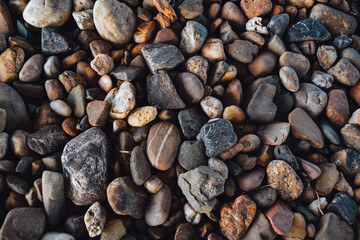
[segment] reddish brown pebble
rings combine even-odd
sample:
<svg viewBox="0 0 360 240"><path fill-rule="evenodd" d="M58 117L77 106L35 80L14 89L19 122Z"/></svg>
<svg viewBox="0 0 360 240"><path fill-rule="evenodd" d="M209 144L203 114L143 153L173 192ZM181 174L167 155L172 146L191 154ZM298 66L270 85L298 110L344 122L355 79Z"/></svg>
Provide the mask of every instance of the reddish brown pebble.
<svg viewBox="0 0 360 240"><path fill-rule="evenodd" d="M73 137L77 135L77 131L76 128L77 124L77 120L73 118L66 118L62 123L62 129L69 135Z"/></svg>
<svg viewBox="0 0 360 240"><path fill-rule="evenodd" d="M248 19L250 19L254 17L265 15L271 12L273 5L271 1L272 0L241 0L240 4L241 8L244 12Z"/></svg>
<svg viewBox="0 0 360 240"><path fill-rule="evenodd" d="M113 70L114 66L114 64L113 60L109 55L105 54L98 54L91 62L91 67L100 75L104 75L109 73Z"/></svg>
<svg viewBox="0 0 360 240"><path fill-rule="evenodd" d="M171 20L172 24L173 23L177 20L177 16L173 8L172 8L167 0L155 0L153 1L155 6L158 11Z"/></svg>
<svg viewBox="0 0 360 240"><path fill-rule="evenodd" d="M238 197L232 202L226 203L221 207L220 214L221 218L219 222L222 234L226 237L231 240L237 240L243 237L255 216L256 212L256 204L252 201L250 197L246 195L242 195Z"/></svg>
<svg viewBox="0 0 360 240"><path fill-rule="evenodd" d="M149 22L144 22L140 24L137 28L137 31L135 31L134 36L134 41L137 43L143 43L149 41L151 37L152 37L154 33L156 28L156 24L155 21L147 21Z"/></svg>
<svg viewBox="0 0 360 240"><path fill-rule="evenodd" d="M290 229L294 218L294 214L293 213L287 205L281 201L277 201L273 206L266 211L265 210L265 214L270 221L271 224L275 232L280 235L285 235Z"/></svg>
<svg viewBox="0 0 360 240"><path fill-rule="evenodd" d="M23 50L19 47L13 47L5 50L0 56L0 82L5 83L11 83L18 75L23 65L25 57L25 54Z"/></svg>
<svg viewBox="0 0 360 240"><path fill-rule="evenodd" d="M86 110L87 113L89 118L89 123L93 126L104 126L106 122L107 116L109 112L110 106L108 103L109 102L96 100L89 103L88 104Z"/></svg>
<svg viewBox="0 0 360 240"><path fill-rule="evenodd" d="M331 90L329 93L329 98L328 103L326 109L326 115L331 122L336 126L339 127L343 127L347 122L348 121L350 112L349 111L349 106L346 95L344 91L340 89L334 89L336 90Z"/></svg>
<svg viewBox="0 0 360 240"><path fill-rule="evenodd" d="M153 43L163 43L177 45L179 41L179 37L176 35L174 31L169 28L164 28L159 31L158 31L154 40Z"/></svg>
<svg viewBox="0 0 360 240"><path fill-rule="evenodd" d="M270 74L275 67L277 62L277 56L273 53L269 51L262 51L248 66L248 67L250 71L253 76L258 77Z"/></svg>

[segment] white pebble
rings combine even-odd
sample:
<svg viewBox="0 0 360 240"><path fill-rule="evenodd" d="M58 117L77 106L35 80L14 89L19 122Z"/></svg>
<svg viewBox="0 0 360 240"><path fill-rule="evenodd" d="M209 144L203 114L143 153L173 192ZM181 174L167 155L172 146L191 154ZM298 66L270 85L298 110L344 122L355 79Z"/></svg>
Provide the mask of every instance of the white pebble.
<svg viewBox="0 0 360 240"><path fill-rule="evenodd" d="M251 19L246 23L246 30L249 31L253 31L257 32L261 34L267 35L268 34L268 30L267 30L266 26L262 26L262 18L260 17L255 17Z"/></svg>

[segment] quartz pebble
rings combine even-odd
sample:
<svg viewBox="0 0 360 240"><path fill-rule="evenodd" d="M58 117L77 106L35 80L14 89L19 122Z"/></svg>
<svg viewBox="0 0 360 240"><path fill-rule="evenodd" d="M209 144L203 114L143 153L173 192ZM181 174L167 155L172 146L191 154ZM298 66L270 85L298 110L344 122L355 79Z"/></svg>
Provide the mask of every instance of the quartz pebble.
<svg viewBox="0 0 360 240"><path fill-rule="evenodd" d="M221 101L214 97L210 96L207 96L201 100L200 105L208 117L213 118L218 118L222 116L223 110L223 106L221 102Z"/></svg>
<svg viewBox="0 0 360 240"><path fill-rule="evenodd" d="M86 227L90 237L94 237L99 236L102 232L104 228L106 220L106 212L105 208L102 207L99 202L94 202L89 208L85 214L84 219Z"/></svg>
<svg viewBox="0 0 360 240"><path fill-rule="evenodd" d="M104 100L108 102L110 106L110 110L109 115L114 119L123 119L127 117L130 112L135 106L135 93L136 95L135 87L129 82L125 82L121 84L119 88L113 88L106 96Z"/></svg>

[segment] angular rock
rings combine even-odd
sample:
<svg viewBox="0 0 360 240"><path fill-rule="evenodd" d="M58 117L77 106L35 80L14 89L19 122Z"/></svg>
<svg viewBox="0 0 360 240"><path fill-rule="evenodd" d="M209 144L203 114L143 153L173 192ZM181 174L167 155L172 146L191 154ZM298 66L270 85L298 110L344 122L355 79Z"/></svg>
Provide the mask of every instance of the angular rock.
<svg viewBox="0 0 360 240"><path fill-rule="evenodd" d="M357 206L355 202L345 193L342 192L338 192L330 203L327 208L328 211L333 212L342 217L348 224L352 225L355 221L357 214Z"/></svg>
<svg viewBox="0 0 360 240"><path fill-rule="evenodd" d="M274 231L278 234L282 236L286 234L290 229L294 218L294 214L292 213L290 209L285 203L281 201L277 201L272 207L265 211L265 214L269 220L271 224Z"/></svg>
<svg viewBox="0 0 360 240"><path fill-rule="evenodd" d="M29 187L26 181L22 178L16 175L12 174L8 173L10 174L7 174L6 179L7 186L13 191L19 194L24 195L29 191Z"/></svg>
<svg viewBox="0 0 360 240"><path fill-rule="evenodd" d="M159 71L151 77L146 80L146 85L148 102L149 104L157 106L162 109L182 109L186 107L185 103L183 101L179 96L167 72L163 71Z"/></svg>
<svg viewBox="0 0 360 240"><path fill-rule="evenodd" d="M80 30L92 30L96 29L95 26L93 18L93 10L91 9L87 9L87 10L76 12L76 11L71 14L76 22L76 23Z"/></svg>
<svg viewBox="0 0 360 240"><path fill-rule="evenodd" d="M116 79L124 81L131 81L133 80L141 74L142 72L141 68L133 66L121 66L121 65L117 67L110 73L110 75L115 77Z"/></svg>
<svg viewBox="0 0 360 240"><path fill-rule="evenodd" d="M185 64L186 70L191 73L192 73L200 79L204 86L206 84L208 76L208 72L209 64L207 60L201 56L196 55L186 60Z"/></svg>
<svg viewBox="0 0 360 240"><path fill-rule="evenodd" d="M162 224L167 220L170 210L172 198L172 194L170 188L166 185L164 185L159 191L152 195L150 197L147 203L147 205L145 209L144 216L146 224L150 226L158 226Z"/></svg>
<svg viewBox="0 0 360 240"><path fill-rule="evenodd" d="M59 33L58 32L56 28L46 27L41 29L41 49L43 54L48 55L67 54L71 52L72 52L72 48L70 42L67 40Z"/></svg>
<svg viewBox="0 0 360 240"><path fill-rule="evenodd" d="M289 230L284 236L283 238L286 240L299 239L305 239L307 233L306 228L306 222L304 218L301 214L296 212L295 214L294 212L294 217L291 228Z"/></svg>
<svg viewBox="0 0 360 240"><path fill-rule="evenodd" d="M136 101L135 97L136 93L135 87L128 81L124 81L118 88L113 88L106 96L104 100L105 101L107 101L110 105L110 110L109 115L114 119L125 119L134 107L135 107Z"/></svg>
<svg viewBox="0 0 360 240"><path fill-rule="evenodd" d="M291 125L291 131L295 137L296 138L309 141L312 147L317 148L323 148L324 146L324 138L319 128L316 124L306 112L300 108L296 108L290 113L288 117L290 125Z"/></svg>
<svg viewBox="0 0 360 240"><path fill-rule="evenodd" d="M346 146L350 148L352 148L358 151L360 151L360 131L358 127L354 125L350 124L346 124L341 130L340 132L343 140Z"/></svg>
<svg viewBox="0 0 360 240"><path fill-rule="evenodd" d="M296 159L298 160L299 164L303 170L311 180L314 180L318 178L321 174L321 169L316 165L310 162L303 159L297 157Z"/></svg>
<svg viewBox="0 0 360 240"><path fill-rule="evenodd" d="M200 131L201 127L207 122L207 118L206 116L201 109L195 107L193 108L188 108L180 111L178 115L178 119L182 132L187 139L192 139L196 137Z"/></svg>
<svg viewBox="0 0 360 240"><path fill-rule="evenodd" d="M220 210L220 220L219 222L222 234L230 240L235 240L239 239L243 237L247 231L255 216L256 212L256 204L252 201L250 197L246 195L241 195L232 202L225 203Z"/></svg>
<svg viewBox="0 0 360 240"><path fill-rule="evenodd" d="M280 160L282 160L289 164L295 171L299 170L299 165L295 157L292 153L290 149L287 145L279 145L281 146L276 146L274 149L274 155L275 159Z"/></svg>
<svg viewBox="0 0 360 240"><path fill-rule="evenodd" d="M289 15L286 13L282 13L284 14L280 14L273 16L267 25L267 28L271 36L272 35L277 35L281 37L283 36L288 25L290 20Z"/></svg>
<svg viewBox="0 0 360 240"><path fill-rule="evenodd" d="M360 124L360 109L358 109L354 111L348 121L349 124L353 124L359 126Z"/></svg>
<svg viewBox="0 0 360 240"><path fill-rule="evenodd" d="M148 67L152 74L155 74L157 71L162 70L166 71L170 70L174 68L180 64L185 60L179 49L175 46L167 44L161 43L156 43L154 44L150 44L145 46L141 49L141 53Z"/></svg>
<svg viewBox="0 0 360 240"><path fill-rule="evenodd" d="M69 18L71 13L72 1L70 0L66 0L59 2L55 0L50 0L46 2L42 0L31 0L26 6L23 12L23 17L26 22L33 26L38 28L51 27L57 27L65 24Z"/></svg>
<svg viewBox="0 0 360 240"><path fill-rule="evenodd" d="M249 1L243 0L240 2L240 6L243 11L244 12L248 19L250 19L254 17L265 15L271 11L273 7L272 1L268 0L263 1L261 0L255 0Z"/></svg>
<svg viewBox="0 0 360 240"><path fill-rule="evenodd" d="M183 29L181 33L181 39L179 47L184 54L187 55L192 55L199 51L203 45L207 36L207 30L202 24L191 20L186 22L186 26Z"/></svg>
<svg viewBox="0 0 360 240"><path fill-rule="evenodd" d="M321 42L329 40L331 37L331 35L327 30L321 23L314 19L310 18L304 18L295 24L291 26L290 27L288 31L288 40L291 42L315 41Z"/></svg>
<svg viewBox="0 0 360 240"><path fill-rule="evenodd" d="M336 164L342 172L346 175L354 175L360 171L360 154L356 151L352 149L343 149L333 154L330 159L331 162Z"/></svg>
<svg viewBox="0 0 360 240"><path fill-rule="evenodd" d="M236 144L237 141L237 137L233 129L232 124L228 120L222 119L217 119L207 123L201 128L200 133L201 137L204 142L206 150L206 155L209 157L214 157L219 155L226 151Z"/></svg>
<svg viewBox="0 0 360 240"><path fill-rule="evenodd" d="M180 174L178 180L178 184L183 193L190 204L196 212L203 213L207 213L211 212L216 202L216 197L224 192L225 179L219 173L215 171L211 168L207 166L200 166L196 168L185 173Z"/></svg>
<svg viewBox="0 0 360 240"><path fill-rule="evenodd" d="M161 122L154 125L150 128L149 134L147 140L147 155L149 160L153 167L160 170L164 171L169 169L172 165L177 155L181 140L180 132L174 124L167 122Z"/></svg>
<svg viewBox="0 0 360 240"><path fill-rule="evenodd" d="M311 81L317 86L321 88L325 88L327 89L332 87L332 84L334 80L334 76L330 74L324 73L320 71L314 71L311 78L312 78Z"/></svg>
<svg viewBox="0 0 360 240"><path fill-rule="evenodd" d="M325 26L326 29L332 34L336 36L339 35L350 35L354 33L357 27L357 22L354 17L343 12L335 9L329 6L320 3L315 5L312 9L310 13L310 18L315 19Z"/></svg>
<svg viewBox="0 0 360 240"><path fill-rule="evenodd" d="M244 240L255 240L274 239L276 235L276 234L272 228L272 227L269 221L263 213L259 211L257 211L256 215L250 227L246 233L246 235L241 239Z"/></svg>
<svg viewBox="0 0 360 240"><path fill-rule="evenodd" d="M285 142L289 134L290 130L290 124L286 122L276 122L278 123L273 123L266 125L261 125L258 129L256 134L264 144L271 145L273 146L280 145Z"/></svg>
<svg viewBox="0 0 360 240"><path fill-rule="evenodd" d="M249 103L246 111L251 121L257 122L260 123L268 123L272 122L275 116L277 109L276 105L273 103L273 99L275 95L276 89L276 87L272 85L268 84L264 83L266 84L261 84L257 89L255 93Z"/></svg>
<svg viewBox="0 0 360 240"><path fill-rule="evenodd" d="M97 126L101 127L105 125L106 123L107 117L109 112L110 106L107 101L94 100L87 105L87 107L86 111L88 116L88 120L91 125L96 127Z"/></svg>
<svg viewBox="0 0 360 240"><path fill-rule="evenodd" d="M335 214L330 212L321 217L319 224L317 228L319 229L317 232L315 236L315 240L333 240L337 239L350 240L354 239L355 235L353 230L352 227L348 225L348 224Z"/></svg>
<svg viewBox="0 0 360 240"><path fill-rule="evenodd" d="M145 191L141 188L135 185L130 177L120 177L115 179L108 185L107 190L107 198L110 205L112 209L116 214L123 215L129 215L134 218L139 220L143 216L144 212L145 205L147 201L147 195Z"/></svg>
<svg viewBox="0 0 360 240"><path fill-rule="evenodd" d="M359 72L360 70L360 53L353 48L346 48L341 52L341 56L344 58L346 58L356 67Z"/></svg>
<svg viewBox="0 0 360 240"><path fill-rule="evenodd" d="M95 26L100 36L104 39L110 42L115 45L123 46L131 40L133 36L134 31L136 27L136 18L134 12L124 3L119 2L114 0L101 0L95 2L94 9L93 8L94 22Z"/></svg>
<svg viewBox="0 0 360 240"><path fill-rule="evenodd" d="M120 239L124 236L126 235L126 228L125 228L122 220L120 219L118 219L108 220L101 234L101 240L115 240Z"/></svg>
<svg viewBox="0 0 360 240"><path fill-rule="evenodd" d="M108 177L109 151L109 147L106 134L103 131L96 127L92 127L71 140L66 144L61 157L65 186L68 197L77 205L82 206L91 204L95 202L105 199L106 189Z"/></svg>
<svg viewBox="0 0 360 240"><path fill-rule="evenodd" d="M333 75L334 75L335 79L341 83L347 86L353 86L357 84L360 78L360 74L356 67L346 58L341 58L336 65L335 65L326 72Z"/></svg>

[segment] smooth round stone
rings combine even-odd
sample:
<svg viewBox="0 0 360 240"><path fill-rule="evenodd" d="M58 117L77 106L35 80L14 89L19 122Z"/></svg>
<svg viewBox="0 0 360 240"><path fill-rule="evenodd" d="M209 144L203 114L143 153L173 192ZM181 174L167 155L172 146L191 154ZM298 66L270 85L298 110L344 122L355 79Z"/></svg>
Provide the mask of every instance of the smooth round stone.
<svg viewBox="0 0 360 240"><path fill-rule="evenodd" d="M272 123L267 125L263 125L259 127L256 134L264 144L272 145L273 146L280 145L285 142L290 132L290 124L287 122L279 122L275 123Z"/></svg>
<svg viewBox="0 0 360 240"><path fill-rule="evenodd" d="M101 206L102 205L98 202L94 202L89 208L86 212L84 216L84 222L90 237L94 237L99 236L104 228L107 216L105 208Z"/></svg>
<svg viewBox="0 0 360 240"><path fill-rule="evenodd" d="M42 236L41 240L75 240L75 238L71 235L67 233L57 232L48 232L46 233Z"/></svg>
<svg viewBox="0 0 360 240"><path fill-rule="evenodd" d="M291 67L296 71L297 75L301 78L306 75L310 68L310 63L308 59L303 55L300 54L287 51L280 56L280 57L279 61L280 67L286 66L290 66Z"/></svg>
<svg viewBox="0 0 360 240"><path fill-rule="evenodd" d="M317 117L325 108L327 103L328 98L326 93L322 90L313 84L309 83L301 83L298 91L294 93L295 101L295 107L299 107L303 109L313 118Z"/></svg>
<svg viewBox="0 0 360 240"><path fill-rule="evenodd" d="M159 170L165 171L169 169L172 165L176 157L180 144L181 137L179 131L175 125L171 123L167 122L161 122L152 126L150 129L147 141L147 155L152 166Z"/></svg>
<svg viewBox="0 0 360 240"><path fill-rule="evenodd" d="M353 86L357 84L360 78L360 74L356 67L346 58L342 57L336 64L327 71L327 73L334 75L335 79L339 82L347 86Z"/></svg>
<svg viewBox="0 0 360 240"><path fill-rule="evenodd" d="M144 187L148 192L154 194L160 190L163 186L164 184L162 180L158 177L155 175L152 176L152 177L145 182Z"/></svg>
<svg viewBox="0 0 360 240"><path fill-rule="evenodd" d="M229 21L230 25L237 31L243 30L245 27L245 25L247 20L246 18L238 6L233 2L226 2L223 6L221 12L221 18L225 20Z"/></svg>
<svg viewBox="0 0 360 240"><path fill-rule="evenodd" d="M354 125L350 124L346 124L340 131L343 141L347 147L360 151L360 131L358 127Z"/></svg>
<svg viewBox="0 0 360 240"><path fill-rule="evenodd" d="M187 21L186 25L183 29L181 33L181 38L179 47L182 52L186 55L192 55L200 50L204 43L207 36L207 29L201 24L195 21L189 20L191 21Z"/></svg>
<svg viewBox="0 0 360 240"><path fill-rule="evenodd" d="M350 113L349 110L349 105L347 99L346 93L343 90L339 89L334 89L329 92L329 99L328 103L326 107L326 115L331 122L332 123L337 127L343 127L347 122L349 118Z"/></svg>
<svg viewBox="0 0 360 240"><path fill-rule="evenodd" d="M45 90L49 100L52 101L60 99L62 99L64 95L63 90L63 86L62 88L60 81L56 79L50 79L45 82Z"/></svg>
<svg viewBox="0 0 360 240"><path fill-rule="evenodd" d="M19 79L24 82L33 82L38 80L43 70L44 60L45 62L44 56L40 54L36 54L32 56L24 63L24 64L19 74Z"/></svg>
<svg viewBox="0 0 360 240"><path fill-rule="evenodd" d="M336 50L333 46L329 45L323 45L319 47L317 51L317 58L321 67L326 71L327 70L334 64L337 58L337 54Z"/></svg>
<svg viewBox="0 0 360 240"><path fill-rule="evenodd" d="M207 158L205 154L205 147L203 142L198 140L193 140L195 141L184 141L181 145L179 150L178 159L179 163L183 168L187 170L191 170L197 167L202 165L206 165Z"/></svg>
<svg viewBox="0 0 360 240"><path fill-rule="evenodd" d="M339 168L345 175L349 175L351 176L359 172L360 162L360 155L356 150L352 149L344 149L335 153L331 156L330 161L336 164Z"/></svg>
<svg viewBox="0 0 360 240"><path fill-rule="evenodd" d="M233 43L226 45L226 50L228 54L236 60L242 63L248 64L252 62L254 57L258 54L259 49L257 45L251 43L251 42L244 40L235 40L234 43Z"/></svg>
<svg viewBox="0 0 360 240"><path fill-rule="evenodd" d="M67 99L68 103L73 111L75 116L80 118L84 116L86 112L85 94L85 90L83 86L82 85L78 85L70 91L70 92Z"/></svg>
<svg viewBox="0 0 360 240"><path fill-rule="evenodd" d="M206 59L212 64L218 62L216 61L221 61L226 59L226 55L224 50L223 41L217 38L208 38L205 42L201 50L201 55Z"/></svg>
<svg viewBox="0 0 360 240"><path fill-rule="evenodd" d="M254 58L254 59L248 66L249 69L251 73L254 77L258 77L270 74L273 70L275 67L277 63L277 56L273 53L269 51L263 51L258 55Z"/></svg>
<svg viewBox="0 0 360 240"><path fill-rule="evenodd" d="M176 230L174 240L179 240L194 239L195 233L195 229L190 225L192 224L187 223L183 223L179 225Z"/></svg>
<svg viewBox="0 0 360 240"><path fill-rule="evenodd" d="M164 185L162 189L161 189L156 193L149 198L144 214L145 221L147 225L152 226L158 226L164 223L168 217L171 205L172 198L171 196L171 192L170 188L166 185Z"/></svg>
<svg viewBox="0 0 360 240"><path fill-rule="evenodd" d="M142 149L140 146L136 146L132 151L131 153L130 162L130 169L132 178L135 184L139 186L140 185L144 184L151 176L151 171L150 166Z"/></svg>
<svg viewBox="0 0 360 240"><path fill-rule="evenodd" d="M23 17L26 22L33 26L38 28L51 27L58 27L64 24L69 19L71 12L72 4L72 0L64 0L60 2L53 0L48 0L45 5L43 0L31 0L26 6L23 13Z"/></svg>
<svg viewBox="0 0 360 240"><path fill-rule="evenodd" d="M57 78L57 77L61 72L61 65L59 57L55 56L51 56L47 58L44 65L44 72L46 76L46 77L51 78Z"/></svg>
<svg viewBox="0 0 360 240"><path fill-rule="evenodd" d="M124 45L132 39L134 31L136 27L136 18L133 12L126 4L119 2L115 0L101 0L95 2L93 16L94 14L94 22L97 30L101 37L106 40L116 45Z"/></svg>
<svg viewBox="0 0 360 240"><path fill-rule="evenodd" d="M315 188L318 192L320 196L326 196L331 193L335 185L338 181L339 177L339 173L334 163L323 163L318 166L321 170L321 174L316 180L315 184Z"/></svg>
<svg viewBox="0 0 360 240"><path fill-rule="evenodd" d="M244 121L245 119L245 114L243 110L239 107L235 105L232 105L225 108L223 114L223 118L229 120L230 122L234 122L239 123Z"/></svg>
<svg viewBox="0 0 360 240"><path fill-rule="evenodd" d="M191 106L200 102L204 95L204 88L201 82L194 74L186 72L177 75L175 83L176 88L179 95L185 102L187 104Z"/></svg>
<svg viewBox="0 0 360 240"><path fill-rule="evenodd" d="M289 15L286 13L282 13L284 14L279 14L272 17L267 25L267 28L271 36L272 35L277 35L281 37L283 36L288 25L290 20Z"/></svg>
<svg viewBox="0 0 360 240"><path fill-rule="evenodd" d="M72 111L72 110L68 104L62 100L58 99L59 100L52 101L50 104L51 109L57 114L63 117L69 117L71 115Z"/></svg>
<svg viewBox="0 0 360 240"><path fill-rule="evenodd" d="M300 197L302 193L304 188L303 184L301 180L297 174L291 167L291 166L284 161L280 160L274 160L269 163L266 170L268 181L271 187L275 189L281 198L287 201L291 201L296 199Z"/></svg>
<svg viewBox="0 0 360 240"><path fill-rule="evenodd" d="M11 48L7 48L4 52L1 53L0 58L0 82L3 83L12 83L17 77L23 65L25 57L25 54L21 47L12 47Z"/></svg>
<svg viewBox="0 0 360 240"><path fill-rule="evenodd" d="M277 193L275 189L271 187L264 187L266 188L261 188L250 193L250 195L253 200L257 205L259 207L264 208L268 208L272 206L275 202L277 197Z"/></svg>
<svg viewBox="0 0 360 240"><path fill-rule="evenodd" d="M22 157L34 154L33 153L33 152L28 145L27 141L30 134L28 132L21 130L15 130L12 134L10 140L10 146L12 150L12 151L16 156L21 157Z"/></svg>
<svg viewBox="0 0 360 240"><path fill-rule="evenodd" d="M316 165L310 162L300 158L296 158L299 164L304 171L311 180L315 180L316 179L320 176L321 172L321 169Z"/></svg>
<svg viewBox="0 0 360 240"><path fill-rule="evenodd" d="M269 40L267 44L267 49L279 56L280 56L286 51L286 47L284 43L281 38L277 35L275 33Z"/></svg>
<svg viewBox="0 0 360 240"><path fill-rule="evenodd" d="M357 69L359 72L360 70L360 53L353 48L346 48L341 52L341 56L348 59Z"/></svg>
<svg viewBox="0 0 360 240"><path fill-rule="evenodd" d="M186 139L192 139L196 138L196 137L200 131L201 127L206 123L208 119L204 112L200 108L196 107L192 107L194 108L188 108L183 110L179 112L178 116L178 120L182 131Z"/></svg>
<svg viewBox="0 0 360 240"><path fill-rule="evenodd" d="M202 0L185 0L180 4L178 8L182 16L187 19L193 19L201 15L204 9L203 5Z"/></svg>
<svg viewBox="0 0 360 240"><path fill-rule="evenodd" d="M101 236L100 240L117 240L122 239L122 237L126 235L126 229L121 219L114 219L107 221L107 222L101 234Z"/></svg>
<svg viewBox="0 0 360 240"><path fill-rule="evenodd" d="M280 68L279 73L280 78L285 88L291 92L295 92L298 91L299 87L299 79L294 69L288 66L283 66L285 67Z"/></svg>
<svg viewBox="0 0 360 240"><path fill-rule="evenodd" d="M243 91L241 83L238 79L233 79L228 85L225 92L223 99L224 104L227 105L235 105L240 106L242 102L243 98Z"/></svg>
<svg viewBox="0 0 360 240"><path fill-rule="evenodd" d="M115 179L108 185L107 190L107 195L108 201L111 207L116 214L123 215L129 215L135 219L139 219L143 216L144 212L145 205L147 201L147 196L146 191L142 188L136 186L130 177L120 177Z"/></svg>
<svg viewBox="0 0 360 240"><path fill-rule="evenodd" d="M221 102L221 101L214 97L210 96L207 96L201 100L200 105L203 110L209 118L217 118L222 116L223 110L223 106Z"/></svg>
<svg viewBox="0 0 360 240"><path fill-rule="evenodd" d="M143 107L137 108L131 112L127 119L129 125L133 127L141 127L146 125L155 119L158 113L156 107L152 106L147 106Z"/></svg>
<svg viewBox="0 0 360 240"><path fill-rule="evenodd" d="M265 174L265 170L263 167L260 167L256 168L247 172L244 172L237 178L240 190L243 191L247 191L245 192L251 191L259 187L261 184L264 178Z"/></svg>

